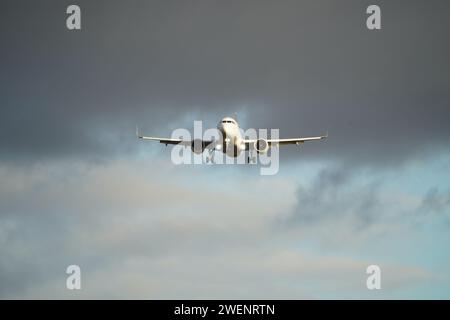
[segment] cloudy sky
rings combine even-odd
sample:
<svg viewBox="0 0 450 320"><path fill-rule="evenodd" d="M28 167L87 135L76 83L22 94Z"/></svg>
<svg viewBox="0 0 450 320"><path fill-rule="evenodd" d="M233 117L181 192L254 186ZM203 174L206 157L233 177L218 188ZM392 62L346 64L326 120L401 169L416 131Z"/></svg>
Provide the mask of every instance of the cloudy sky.
<svg viewBox="0 0 450 320"><path fill-rule="evenodd" d="M142 298L146 299L207 298L242 299L450 298L450 62L449 28L450 5L448 1L285 0L99 1L5 1L0 6L0 298ZM137 141L133 133L137 123L147 135L169 136L174 128L192 128L194 120L204 120L204 127L213 127L224 116L236 113L243 128L279 128L282 138L329 133L329 140L281 149L280 170L275 176L261 176L256 166L175 166L170 159L170 149L157 143ZM82 30L69 32L66 27L66 7L75 2L82 8ZM66 290L66 268L73 263L82 269L82 291ZM366 28L366 7L378 3L382 12L382 30L370 31ZM382 269L381 290L366 289L366 267L374 263Z"/></svg>

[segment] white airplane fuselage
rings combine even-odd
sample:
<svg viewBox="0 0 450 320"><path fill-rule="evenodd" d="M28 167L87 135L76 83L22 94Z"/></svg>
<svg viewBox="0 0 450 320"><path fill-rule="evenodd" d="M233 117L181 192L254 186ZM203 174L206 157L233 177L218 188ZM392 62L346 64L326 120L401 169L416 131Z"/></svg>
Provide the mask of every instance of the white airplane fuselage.
<svg viewBox="0 0 450 320"><path fill-rule="evenodd" d="M245 144L240 131L239 126L236 120L230 117L225 117L218 123L217 128L221 133L223 137L223 144L220 148L222 152L227 154L229 156L233 157L237 157L241 152L245 151ZM220 149L216 147L216 151Z"/></svg>

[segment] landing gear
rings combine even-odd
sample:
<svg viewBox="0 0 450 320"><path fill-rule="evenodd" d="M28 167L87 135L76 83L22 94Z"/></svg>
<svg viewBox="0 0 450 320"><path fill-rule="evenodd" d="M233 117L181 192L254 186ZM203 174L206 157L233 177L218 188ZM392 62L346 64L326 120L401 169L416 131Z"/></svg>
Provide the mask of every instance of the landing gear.
<svg viewBox="0 0 450 320"><path fill-rule="evenodd" d="M250 151L248 156L247 157L247 163L250 164L256 164L256 156L253 155L253 152Z"/></svg>
<svg viewBox="0 0 450 320"><path fill-rule="evenodd" d="M212 163L210 164L214 164L214 153L215 149L209 149L208 153L210 153L206 156L206 160L205 158L207 164Z"/></svg>

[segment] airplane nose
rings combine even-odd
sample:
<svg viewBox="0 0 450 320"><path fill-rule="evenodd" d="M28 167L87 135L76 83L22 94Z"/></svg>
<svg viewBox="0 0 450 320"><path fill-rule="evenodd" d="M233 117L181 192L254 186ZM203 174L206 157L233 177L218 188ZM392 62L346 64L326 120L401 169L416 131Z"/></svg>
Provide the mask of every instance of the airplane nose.
<svg viewBox="0 0 450 320"><path fill-rule="evenodd" d="M222 136L222 139L225 139L226 137L226 129L223 123L219 123L217 127Z"/></svg>
<svg viewBox="0 0 450 320"><path fill-rule="evenodd" d="M222 124L221 127L224 132L226 129L226 125L224 124Z"/></svg>
<svg viewBox="0 0 450 320"><path fill-rule="evenodd" d="M230 129L228 125L223 125L223 131L226 136L228 136L230 131Z"/></svg>

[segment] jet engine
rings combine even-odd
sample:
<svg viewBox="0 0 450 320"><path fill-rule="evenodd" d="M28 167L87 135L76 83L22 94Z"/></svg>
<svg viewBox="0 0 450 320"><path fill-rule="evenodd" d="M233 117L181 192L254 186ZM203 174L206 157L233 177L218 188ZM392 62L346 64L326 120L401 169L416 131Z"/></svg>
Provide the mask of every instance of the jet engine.
<svg viewBox="0 0 450 320"><path fill-rule="evenodd" d="M257 152L259 154L263 154L267 153L267 152L269 148L269 143L264 139L259 139L254 142L254 148Z"/></svg>
<svg viewBox="0 0 450 320"><path fill-rule="evenodd" d="M202 154L205 148L203 141L200 139L195 139L192 141L191 148L192 152L194 152L196 154Z"/></svg>

